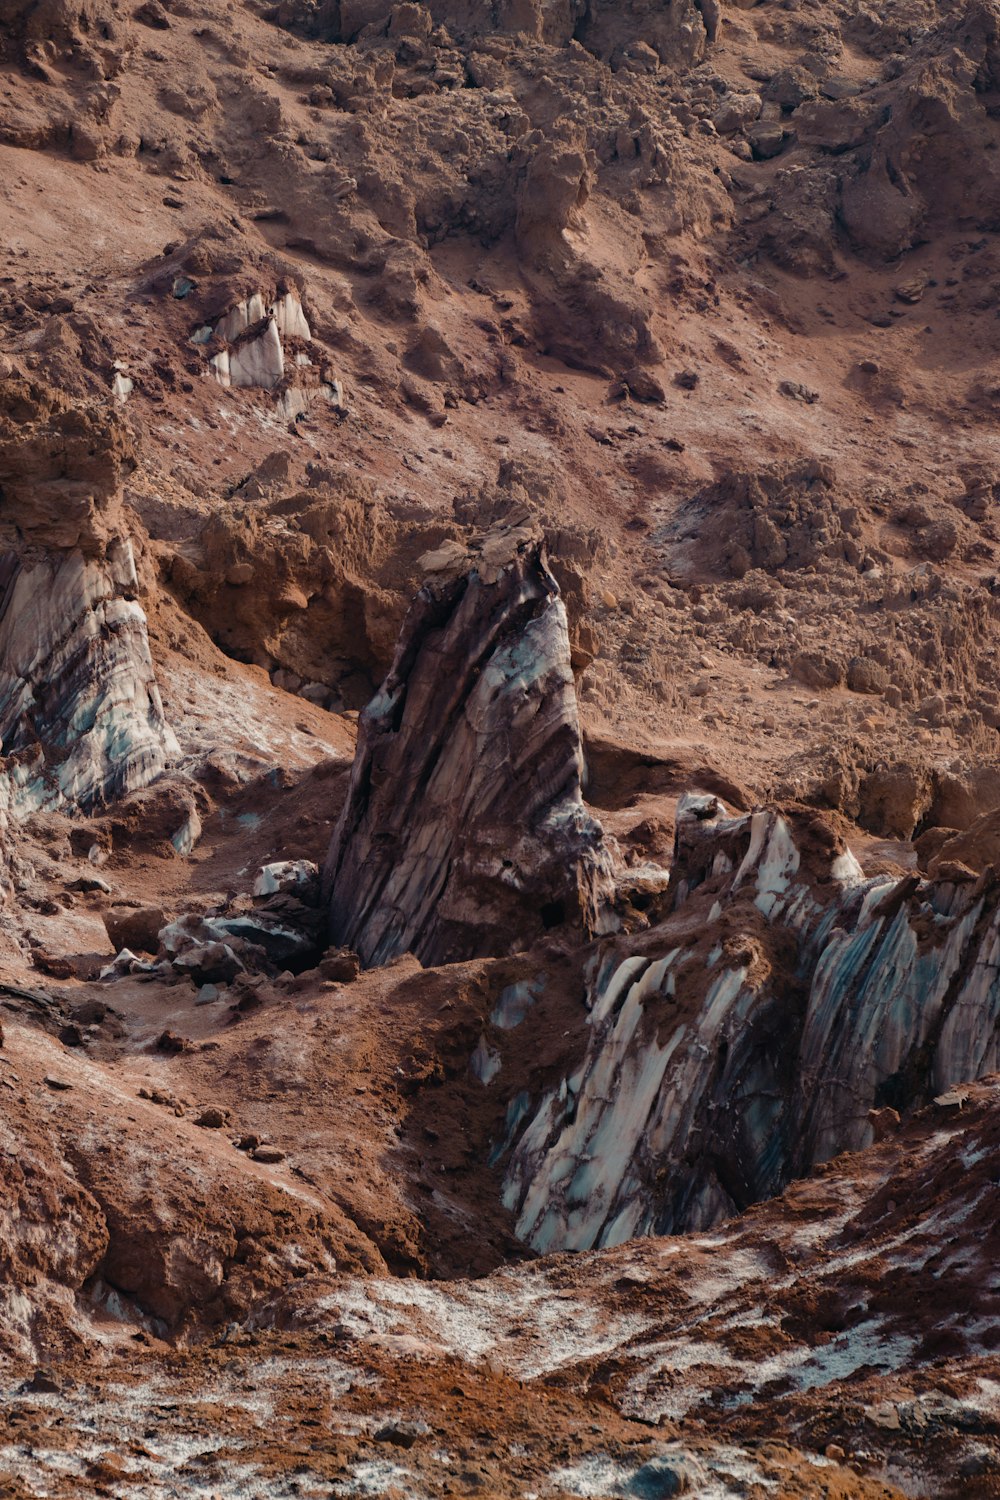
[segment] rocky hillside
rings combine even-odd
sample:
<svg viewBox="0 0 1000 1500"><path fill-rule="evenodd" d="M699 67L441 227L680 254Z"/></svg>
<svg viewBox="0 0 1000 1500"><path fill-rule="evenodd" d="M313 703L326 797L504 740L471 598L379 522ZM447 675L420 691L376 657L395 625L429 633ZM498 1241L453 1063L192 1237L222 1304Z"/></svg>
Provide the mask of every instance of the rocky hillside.
<svg viewBox="0 0 1000 1500"><path fill-rule="evenodd" d="M995 0L425 0L0 0L0 1371L5 1401L0 1493L11 1500L332 1495L882 1500L1000 1496L1000 1380L994 1320L1000 1044L1000 389L1000 4Z"/></svg>

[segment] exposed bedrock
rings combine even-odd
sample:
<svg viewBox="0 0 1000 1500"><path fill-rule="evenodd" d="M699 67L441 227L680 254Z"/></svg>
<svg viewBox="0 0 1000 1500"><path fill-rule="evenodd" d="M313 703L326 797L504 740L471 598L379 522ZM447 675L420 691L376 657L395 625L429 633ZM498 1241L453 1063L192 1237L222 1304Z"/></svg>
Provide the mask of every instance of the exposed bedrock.
<svg viewBox="0 0 1000 1500"><path fill-rule="evenodd" d="M9 552L0 556L0 737L3 747L0 795L16 815L67 802L86 809L147 784L163 770L176 745L166 724L149 650L145 614L134 596L136 576L130 543L116 542L103 561L85 559L77 552L25 563Z"/></svg>
<svg viewBox="0 0 1000 1500"><path fill-rule="evenodd" d="M408 612L390 673L360 719L358 745L347 801L333 838L324 873L332 941L354 948L368 967L409 951L428 965L524 949L545 930L569 922L593 932L611 877L600 825L586 812L581 799L582 753L565 609L536 532L521 528L489 535L470 555L452 543L426 562L434 570Z"/></svg>
<svg viewBox="0 0 1000 1500"><path fill-rule="evenodd" d="M77 407L50 389L15 378L0 385L0 808L19 817L39 808L70 804L87 809L150 783L178 747L165 721L149 649L145 614L137 598L138 581L121 498L121 479L134 462L128 437L112 418L96 408Z"/></svg>
<svg viewBox="0 0 1000 1500"><path fill-rule="evenodd" d="M641 938L617 939L594 961L589 984L589 1036L583 1058L541 1102L516 1147L505 1183L505 1202L518 1215L518 1234L539 1250L578 1250L619 1243L631 1236L706 1228L837 1154L872 1142L871 1109L916 1107L960 1081L977 1079L1000 1065L1000 885L992 869L977 879L967 870L941 871L937 880L865 878L852 855L819 815L799 809L726 818L715 798L688 798L679 807L671 916Z"/></svg>

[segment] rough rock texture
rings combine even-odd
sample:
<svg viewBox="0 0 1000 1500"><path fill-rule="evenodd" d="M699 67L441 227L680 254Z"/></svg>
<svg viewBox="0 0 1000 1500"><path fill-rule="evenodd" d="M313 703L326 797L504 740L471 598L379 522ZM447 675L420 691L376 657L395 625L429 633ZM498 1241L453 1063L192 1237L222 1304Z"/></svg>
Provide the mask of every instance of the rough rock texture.
<svg viewBox="0 0 1000 1500"><path fill-rule="evenodd" d="M818 816L760 811L736 820L722 816L718 799L692 798L681 804L671 882L674 915L632 945L618 945L593 960L587 1052L568 1079L542 1101L515 1148L504 1195L522 1235L538 1250L578 1250L619 1243L636 1234L705 1229L836 1154L870 1144L872 1108L912 1109L957 1083L995 1071L1000 1061L1000 908L995 871L977 880L939 864L937 880L866 878L854 857Z"/></svg>
<svg viewBox="0 0 1000 1500"><path fill-rule="evenodd" d="M278 686L301 694L326 707L359 709L367 702L391 662L402 618L422 578L416 560L460 529L411 502L388 503L363 476L316 466L306 487L288 490L288 458L279 450L246 477L226 507L213 513L183 548L171 548L166 560L172 587L225 652L264 667Z"/></svg>
<svg viewBox="0 0 1000 1500"><path fill-rule="evenodd" d="M545 930L571 923L588 934L597 928L610 876L600 825L585 811L581 798L582 756L565 610L537 537L523 531L490 533L471 559L455 546L425 560L434 573L419 594L404 624L392 669L361 719L350 789L324 868L332 941L355 948L368 966L410 951L427 964L520 950Z"/></svg>
<svg viewBox="0 0 1000 1500"><path fill-rule="evenodd" d="M5 760L3 780L8 809L20 817L36 809L65 803L87 809L150 783L164 769L177 743L166 723L148 644L145 614L135 597L137 579L129 542L111 543L105 561L88 560L79 552L51 555L28 564L9 552L0 559L0 735Z"/></svg>
<svg viewBox="0 0 1000 1500"><path fill-rule="evenodd" d="M146 616L137 598L138 580L122 502L122 479L134 462L127 434L112 420L92 408L79 408L43 386L15 379L0 383L0 526L8 549L0 555L0 738L3 756L0 797L6 810L20 817L39 808L67 804L85 809L148 784L163 770L178 745L165 720L148 644Z"/></svg>
<svg viewBox="0 0 1000 1500"><path fill-rule="evenodd" d="M0 372L0 520L4 541L57 549L79 548L87 557L99 556L101 548L117 537L122 523L122 484L136 466L135 446L122 422L94 402L79 404L44 382L21 377L9 369Z"/></svg>
<svg viewBox="0 0 1000 1500"><path fill-rule="evenodd" d="M503 1500L708 1494L720 1500L996 1500L1000 1472L995 1081L958 1078L995 1065L993 942L1000 772L1000 485L996 316L1000 273L998 0L262 0L0 0L0 509L3 795L22 815L0 827L0 1491L16 1499L489 1494ZM324 948L318 871L364 772L372 796L349 854L371 944L412 943L423 956L365 968L350 947ZM505 597L500 578L463 584L474 539L497 525L543 535L551 582L525 562L523 621L493 652L478 604ZM424 583L395 726L366 719L352 792L357 715L389 672L407 608ZM581 1244L678 1222L714 1227L534 1260L521 1231ZM528 630L545 635L552 662L490 698L496 660L522 651ZM615 859L604 932L587 932L586 908L608 875L591 816ZM691 787L752 815L688 817ZM561 830L532 820L535 798L572 809ZM378 882L407 911L377 912Z"/></svg>

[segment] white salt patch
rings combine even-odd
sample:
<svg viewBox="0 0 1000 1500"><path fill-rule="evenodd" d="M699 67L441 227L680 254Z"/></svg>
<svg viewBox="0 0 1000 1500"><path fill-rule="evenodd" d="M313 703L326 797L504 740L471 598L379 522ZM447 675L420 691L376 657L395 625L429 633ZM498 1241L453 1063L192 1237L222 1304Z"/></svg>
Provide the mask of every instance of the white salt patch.
<svg viewBox="0 0 1000 1500"><path fill-rule="evenodd" d="M394 1486L400 1488L405 1494L416 1495L410 1483L413 1478L412 1472L387 1459L376 1459L357 1463L353 1466L350 1478L335 1484L332 1493L339 1494L383 1495L387 1489Z"/></svg>
<svg viewBox="0 0 1000 1500"><path fill-rule="evenodd" d="M589 1455L574 1463L553 1472L548 1477L548 1483L558 1489L585 1500L599 1500L603 1497L621 1496L634 1471L626 1468L606 1455Z"/></svg>

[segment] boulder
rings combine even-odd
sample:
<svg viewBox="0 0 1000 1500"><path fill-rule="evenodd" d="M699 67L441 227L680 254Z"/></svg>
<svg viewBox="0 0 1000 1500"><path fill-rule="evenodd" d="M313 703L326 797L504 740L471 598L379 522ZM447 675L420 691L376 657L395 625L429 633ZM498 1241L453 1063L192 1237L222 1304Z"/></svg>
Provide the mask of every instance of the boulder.
<svg viewBox="0 0 1000 1500"><path fill-rule="evenodd" d="M805 686L816 689L828 689L842 686L844 681L844 669L842 664L834 654L824 650L808 650L799 653L792 661L789 669L791 677Z"/></svg>
<svg viewBox="0 0 1000 1500"><path fill-rule="evenodd" d="M167 922L163 909L152 907L115 907L101 915L109 937L117 953L126 948L135 952L156 953L159 946L159 934Z"/></svg>
<svg viewBox="0 0 1000 1500"><path fill-rule="evenodd" d="M847 687L853 692L860 694L881 695L889 684L888 672L882 664L870 657L856 656L849 661L847 668Z"/></svg>
<svg viewBox="0 0 1000 1500"><path fill-rule="evenodd" d="M821 100L807 100L796 110L794 119L797 138L800 145L817 147L833 153L839 153L860 146L874 127L877 117L877 109L871 101L850 97L835 101Z"/></svg>
<svg viewBox="0 0 1000 1500"><path fill-rule="evenodd" d="M762 102L760 94L750 93L727 93L723 98L718 109L713 117L713 122L718 133L724 136L733 135L745 129L760 117Z"/></svg>
<svg viewBox="0 0 1000 1500"><path fill-rule="evenodd" d="M316 954L319 923L317 912L287 896L278 896L255 911L218 915L189 914L167 925L159 933L160 949L177 972L189 975L197 983L229 983L241 972L273 973L286 969L301 970Z"/></svg>

